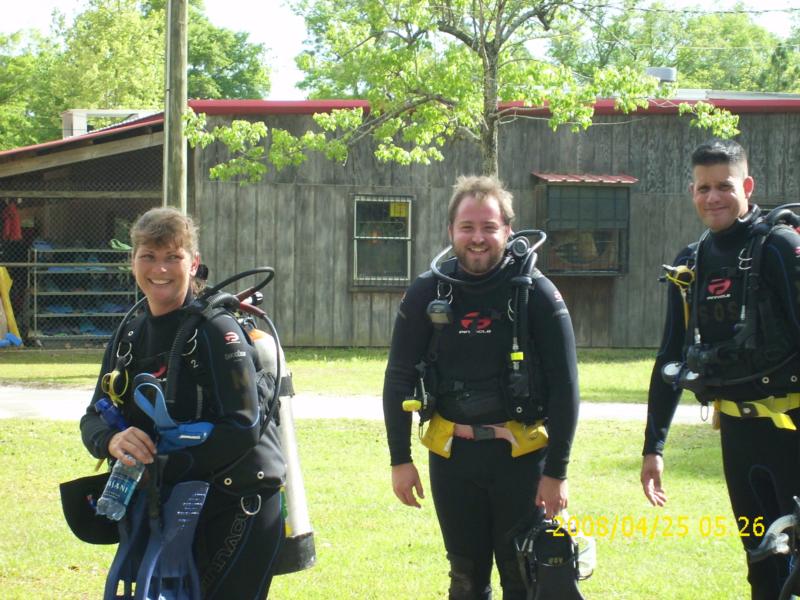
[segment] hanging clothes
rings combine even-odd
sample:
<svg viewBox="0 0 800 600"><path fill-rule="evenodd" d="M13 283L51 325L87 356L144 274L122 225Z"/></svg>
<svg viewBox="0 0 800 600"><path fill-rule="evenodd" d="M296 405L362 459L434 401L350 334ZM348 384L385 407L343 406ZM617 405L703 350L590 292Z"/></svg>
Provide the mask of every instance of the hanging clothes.
<svg viewBox="0 0 800 600"><path fill-rule="evenodd" d="M15 203L12 202L7 204L2 213L3 226L2 233L2 239L5 241L18 241L22 240L21 224L17 207Z"/></svg>

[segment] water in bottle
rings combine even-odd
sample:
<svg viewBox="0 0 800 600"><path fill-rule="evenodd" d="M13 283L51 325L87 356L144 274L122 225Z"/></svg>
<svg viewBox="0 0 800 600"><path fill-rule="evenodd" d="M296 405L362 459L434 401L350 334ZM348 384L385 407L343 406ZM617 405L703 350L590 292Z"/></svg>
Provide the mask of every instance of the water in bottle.
<svg viewBox="0 0 800 600"><path fill-rule="evenodd" d="M578 578L582 580L590 577L593 573L597 563L596 548L596 543L593 537L584 535L583 532L573 536L573 540L577 543L578 547L577 568L578 566Z"/></svg>
<svg viewBox="0 0 800 600"><path fill-rule="evenodd" d="M115 464L101 497L98 501L96 511L98 515L103 515L112 520L117 521L121 520L124 516L133 493L145 469L145 465L137 460L135 466L129 466L118 460Z"/></svg>

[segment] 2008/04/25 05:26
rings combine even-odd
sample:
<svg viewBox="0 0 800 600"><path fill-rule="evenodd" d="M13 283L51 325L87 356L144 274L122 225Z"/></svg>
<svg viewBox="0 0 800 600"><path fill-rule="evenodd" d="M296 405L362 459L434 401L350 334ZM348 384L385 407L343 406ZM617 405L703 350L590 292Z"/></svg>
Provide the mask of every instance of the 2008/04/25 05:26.
<svg viewBox="0 0 800 600"><path fill-rule="evenodd" d="M663 538L684 538L691 534L698 534L702 537L724 537L733 535L739 537L762 537L766 529L763 516L756 517L751 521L748 517L742 516L737 518L721 515L705 515L695 518L684 515L677 516L661 515L635 517L631 515L593 516L589 515L581 517L573 515L566 518L558 514L554 519L557 525L553 535L558 536L580 534L587 536L608 538L623 537L629 538L640 537L648 539Z"/></svg>

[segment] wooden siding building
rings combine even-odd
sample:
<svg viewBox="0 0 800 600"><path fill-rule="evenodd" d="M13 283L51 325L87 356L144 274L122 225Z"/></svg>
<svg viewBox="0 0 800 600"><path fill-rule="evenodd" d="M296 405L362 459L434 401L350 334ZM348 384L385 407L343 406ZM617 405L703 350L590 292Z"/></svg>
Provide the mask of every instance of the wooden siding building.
<svg viewBox="0 0 800 600"><path fill-rule="evenodd" d="M255 186L210 181L207 170L223 157L221 146L190 152L189 207L201 227L201 251L214 282L258 264L274 266L277 276L265 291L265 303L287 346L388 346L396 308L408 281L427 269L432 256L446 245L446 208L455 176L476 172L481 165L477 146L457 140L444 149L445 161L427 166L402 166L377 162L367 142L355 149L344 165L314 155L302 165L271 173ZM594 126L582 133L549 129L545 111L519 109L519 117L501 128L500 177L514 195L517 229L535 227L547 229L550 239L541 252L542 269L557 283L570 309L580 347L654 347L660 342L666 289L658 280L664 263L702 232L688 193L691 171L687 161L693 148L709 136L678 115L673 103L652 102L650 108L630 115L617 114L609 102L599 102ZM31 200L33 217L56 229L58 207L75 196L90 204L106 228L115 215L157 204L158 160L164 122L159 114L122 126L32 147L0 152L0 198ZM748 151L756 185L753 201L770 206L797 200L800 189L800 97L780 95L730 95L711 98L715 104L740 114L740 142ZM311 113L364 103L338 102L192 101L194 111L207 113L210 126L237 118L264 120L268 125L299 133L313 127ZM124 176L128 167L153 163L146 181ZM83 177L100 182L92 192L80 188ZM103 178L120 182L114 190L102 184ZM377 265L389 261L391 268L382 272ZM0 251L0 265L11 262Z"/></svg>

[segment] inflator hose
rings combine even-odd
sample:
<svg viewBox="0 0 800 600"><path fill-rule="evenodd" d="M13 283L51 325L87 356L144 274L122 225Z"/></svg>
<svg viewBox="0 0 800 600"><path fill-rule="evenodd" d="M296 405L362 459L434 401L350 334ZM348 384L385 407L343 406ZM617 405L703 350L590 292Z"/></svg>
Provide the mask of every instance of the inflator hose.
<svg viewBox="0 0 800 600"><path fill-rule="evenodd" d="M767 215L765 219L768 225L771 227L781 221L786 222L793 226L800 224L800 217L789 209L793 207L796 208L800 207L800 203L794 202L781 205L771 210Z"/></svg>
<svg viewBox="0 0 800 600"><path fill-rule="evenodd" d="M452 250L452 244L446 247L433 258L430 264L430 268L435 277L452 285L471 286L486 285L501 273L511 259L509 255L508 249L513 241L518 238L536 235L540 238L529 248L529 253L533 253L547 240L547 235L543 230L527 229L513 233L509 238L501 265L492 275L485 279L471 280L456 279L442 273L437 264Z"/></svg>

